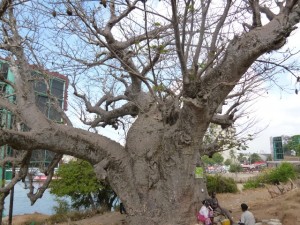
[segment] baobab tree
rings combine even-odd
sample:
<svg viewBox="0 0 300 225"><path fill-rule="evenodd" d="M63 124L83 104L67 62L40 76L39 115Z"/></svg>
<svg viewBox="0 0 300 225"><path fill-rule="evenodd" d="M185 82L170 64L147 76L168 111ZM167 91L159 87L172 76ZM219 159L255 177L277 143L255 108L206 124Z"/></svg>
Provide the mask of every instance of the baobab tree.
<svg viewBox="0 0 300 225"><path fill-rule="evenodd" d="M300 1L293 0L260 2L256 0L242 1L226 0L222 1L200 0L141 1L137 0L85 1L18 1L2 0L0 13L2 30L0 47L15 77L14 83L1 76L1 80L14 89L15 102L9 102L4 96L0 100L0 107L8 110L15 115L18 124L25 124L28 130L1 128L0 133L0 145L7 144L25 155L36 149L46 149L56 153L56 161L63 154L71 155L88 161L93 164L98 178L108 182L124 204L127 212L129 224L143 224L147 225L162 224L195 224L195 214L201 202L207 195L205 178L194 173L201 165L200 156L215 152L220 142L213 142L207 145L202 142L210 123L217 124L224 130L233 126L243 102L247 102L266 80L282 69L294 74L295 65L282 64L294 53L285 50L283 55L278 54L300 19ZM89 129L85 130L74 127L64 112L60 110L64 123L56 123L47 119L36 106L33 85L36 79L31 76L29 64L32 64L68 75L79 104L77 111L81 120ZM120 129L129 123L123 145L108 138L98 132L109 127ZM55 98L49 94L50 103L55 105ZM22 173L16 175L16 180L21 179Z"/></svg>

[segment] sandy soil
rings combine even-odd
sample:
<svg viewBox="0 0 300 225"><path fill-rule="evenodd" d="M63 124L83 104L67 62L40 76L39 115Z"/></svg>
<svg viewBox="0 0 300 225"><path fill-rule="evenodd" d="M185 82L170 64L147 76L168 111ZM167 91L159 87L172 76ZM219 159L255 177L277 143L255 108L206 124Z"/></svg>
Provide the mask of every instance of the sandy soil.
<svg viewBox="0 0 300 225"><path fill-rule="evenodd" d="M258 188L260 189L242 191L236 194L218 194L217 197L219 200L221 206L231 210L234 221L238 221L239 217L241 213L240 208L240 204L244 202L248 204L249 210L253 212L258 221L265 219L279 219L285 225L293 225L300 224L300 188L298 183L298 188L271 199L271 196L266 188ZM86 224L93 225L123 225L126 217L117 212L111 212L89 218L79 221L59 224L62 225L82 225ZM24 224L24 221L29 221L27 220L36 221L47 218L49 216L38 214L15 216L13 219L13 225L19 225Z"/></svg>

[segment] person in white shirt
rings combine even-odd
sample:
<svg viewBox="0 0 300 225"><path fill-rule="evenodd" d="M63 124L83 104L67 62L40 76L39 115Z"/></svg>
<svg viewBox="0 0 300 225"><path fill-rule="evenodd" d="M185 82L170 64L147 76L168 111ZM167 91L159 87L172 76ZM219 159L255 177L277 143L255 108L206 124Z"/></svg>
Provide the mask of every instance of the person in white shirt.
<svg viewBox="0 0 300 225"><path fill-rule="evenodd" d="M209 202L207 200L203 200L202 203L203 204L199 211L198 215L198 219L201 223L202 222L206 225L211 225L210 212L212 210L209 205Z"/></svg>
<svg viewBox="0 0 300 225"><path fill-rule="evenodd" d="M255 219L253 214L249 211L248 212L248 208L247 204L243 203L241 204L241 208L243 212L241 216L240 222L237 224L242 225L255 225Z"/></svg>

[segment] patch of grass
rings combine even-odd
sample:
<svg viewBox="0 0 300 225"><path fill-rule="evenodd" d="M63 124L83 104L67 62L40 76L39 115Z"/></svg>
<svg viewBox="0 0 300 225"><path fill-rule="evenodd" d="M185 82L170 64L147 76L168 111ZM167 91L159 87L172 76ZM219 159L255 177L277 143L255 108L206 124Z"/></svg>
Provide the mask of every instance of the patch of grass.
<svg viewBox="0 0 300 225"><path fill-rule="evenodd" d="M31 220L27 220L29 221L25 221L24 224L25 225L43 225L46 223L43 221L39 221Z"/></svg>
<svg viewBox="0 0 300 225"><path fill-rule="evenodd" d="M56 214L49 217L45 222L48 224L53 224L65 222L74 221L78 221L87 218L89 218L97 214L101 214L104 213L100 210L88 210L86 211L71 211L65 214Z"/></svg>
<svg viewBox="0 0 300 225"><path fill-rule="evenodd" d="M67 222L68 220L68 215L66 214L55 214L51 216L47 219L46 218L46 222L50 224L54 224L58 223Z"/></svg>

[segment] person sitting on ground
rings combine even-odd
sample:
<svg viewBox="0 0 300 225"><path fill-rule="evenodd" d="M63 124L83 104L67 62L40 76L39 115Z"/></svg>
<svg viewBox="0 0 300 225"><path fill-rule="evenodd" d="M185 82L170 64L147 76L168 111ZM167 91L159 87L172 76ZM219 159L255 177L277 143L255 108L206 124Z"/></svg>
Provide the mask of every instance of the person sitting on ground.
<svg viewBox="0 0 300 225"><path fill-rule="evenodd" d="M209 202L210 201L204 200L203 199L202 204L203 204L198 213L198 217L197 215L198 221L199 221L205 224L206 225L212 225L212 223L210 217L210 210L211 210Z"/></svg>
<svg viewBox="0 0 300 225"><path fill-rule="evenodd" d="M209 199L210 205L214 212L215 211L216 211L222 214L226 215L226 217L230 220L231 224L233 224L232 215L231 217L230 211L226 210L228 209L222 208L219 204L219 202L216 196L216 192L214 191L213 191L210 196L211 198ZM212 215L211 220L213 224L214 221L214 215Z"/></svg>
<svg viewBox="0 0 300 225"><path fill-rule="evenodd" d="M255 225L255 220L254 216L248 209L248 208L247 204L243 203L241 204L241 208L243 212L241 216L240 222L237 224L242 225Z"/></svg>
<svg viewBox="0 0 300 225"><path fill-rule="evenodd" d="M215 211L216 210L219 208L221 211L222 209L219 204L218 199L216 197L216 193L217 192L213 191L210 196L211 196L210 203L211 208Z"/></svg>

